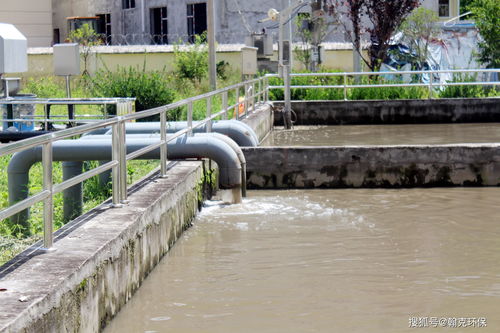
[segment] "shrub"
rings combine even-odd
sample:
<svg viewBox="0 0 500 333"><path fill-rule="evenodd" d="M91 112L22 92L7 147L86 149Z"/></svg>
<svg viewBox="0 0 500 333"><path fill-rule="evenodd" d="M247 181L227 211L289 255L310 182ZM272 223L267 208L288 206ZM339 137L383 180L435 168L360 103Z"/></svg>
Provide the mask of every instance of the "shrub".
<svg viewBox="0 0 500 333"><path fill-rule="evenodd" d="M194 43L186 48L181 50L181 46L178 44L174 46L174 65L176 69L175 73L181 78L185 78L200 83L203 78L207 76L208 68L208 49L206 44L204 41L206 40L205 35L195 35Z"/></svg>
<svg viewBox="0 0 500 333"><path fill-rule="evenodd" d="M127 68L119 68L115 73L107 70L98 72L95 76L91 78L91 90L93 95L104 97L136 97L136 111L142 111L172 103L175 97L174 91L168 87L168 78L161 72L146 72L133 67ZM173 111L168 113L167 118L170 120L177 120L179 115L178 112ZM158 120L159 116L153 117L143 118L142 121L149 120ZM113 114L114 111L109 113Z"/></svg>
<svg viewBox="0 0 500 333"><path fill-rule="evenodd" d="M473 98L484 97L488 94L481 86L475 85L455 85L451 86L447 86L439 93L439 97L444 98ZM476 75L469 75L467 74L463 75L461 73L457 74L454 74L453 78L451 82L457 83L458 82L473 82L477 81Z"/></svg>

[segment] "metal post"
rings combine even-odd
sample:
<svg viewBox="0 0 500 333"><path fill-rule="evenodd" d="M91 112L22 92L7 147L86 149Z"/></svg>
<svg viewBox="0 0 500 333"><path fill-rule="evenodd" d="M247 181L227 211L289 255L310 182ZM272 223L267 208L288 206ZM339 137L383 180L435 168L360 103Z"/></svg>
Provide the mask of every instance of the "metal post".
<svg viewBox="0 0 500 333"><path fill-rule="evenodd" d="M429 71L429 84L428 88L429 90L429 94L428 99L432 99L433 97L433 72L431 71Z"/></svg>
<svg viewBox="0 0 500 333"><path fill-rule="evenodd" d="M228 118L227 111L228 113L228 92L227 90L222 93L222 108L224 111L222 118L222 119L227 120Z"/></svg>
<svg viewBox="0 0 500 333"><path fill-rule="evenodd" d="M66 75L65 77L66 81L66 90L67 98L71 98L71 94L70 79L70 75Z"/></svg>
<svg viewBox="0 0 500 333"><path fill-rule="evenodd" d="M252 85L252 89L251 93L252 97L251 98L252 106L252 110L255 110L256 94L255 86L255 82L253 82Z"/></svg>
<svg viewBox="0 0 500 333"><path fill-rule="evenodd" d="M344 73L343 78L343 89L344 99L345 101L349 100L347 98L347 75L348 74Z"/></svg>
<svg viewBox="0 0 500 333"><path fill-rule="evenodd" d="M53 246L53 197L52 190L53 184L52 145L52 141L43 145L42 150L43 179L43 187L44 191L50 191L50 196L43 200L43 206L44 238L44 249L51 249Z"/></svg>
<svg viewBox="0 0 500 333"><path fill-rule="evenodd" d="M236 88L236 100L235 115L234 117L237 121L239 118L239 107L240 103L239 101L240 91L240 87Z"/></svg>
<svg viewBox="0 0 500 333"><path fill-rule="evenodd" d="M249 103L249 96L248 94L249 86L250 85L246 84L244 86L244 108L243 115L246 115L248 111Z"/></svg>
<svg viewBox="0 0 500 333"><path fill-rule="evenodd" d="M188 112L187 116L188 120L188 127L189 129L188 136L193 136L192 126L193 120L193 103L191 100L188 104Z"/></svg>
<svg viewBox="0 0 500 333"><path fill-rule="evenodd" d="M262 86L262 77L258 79L258 92L256 98L257 96L257 103L260 103L261 102Z"/></svg>
<svg viewBox="0 0 500 333"><path fill-rule="evenodd" d="M268 77L265 77L264 80L264 90L265 88L264 95L264 100L265 102L269 101L269 81Z"/></svg>
<svg viewBox="0 0 500 333"><path fill-rule="evenodd" d="M212 114L212 97L207 97L206 102L206 118L210 118ZM206 132L208 133L212 132L212 120L211 120L207 122L206 127Z"/></svg>
<svg viewBox="0 0 500 333"><path fill-rule="evenodd" d="M128 203L127 196L128 198L127 187L127 162L126 157L127 153L126 146L126 135L125 122L120 120L119 121L118 125L119 131L119 144L118 149L119 147L120 181L120 203L124 204Z"/></svg>
<svg viewBox="0 0 500 333"><path fill-rule="evenodd" d="M121 188L120 181L120 163L112 168L112 202L114 207L120 207L122 206L120 202L121 197L120 192ZM119 152L120 152L119 147L120 140L119 135L119 124L115 123L112 127L112 161L120 161Z"/></svg>
<svg viewBox="0 0 500 333"><path fill-rule="evenodd" d="M165 178L167 175L167 134L166 119L167 119L166 115L166 111L162 111L160 114L160 132L161 140L163 143L160 148L160 177Z"/></svg>
<svg viewBox="0 0 500 333"><path fill-rule="evenodd" d="M215 27L214 4L214 0L208 0L207 3L207 34L209 53L209 70L210 84L211 90L216 90L217 81L216 64L215 36Z"/></svg>
<svg viewBox="0 0 500 333"><path fill-rule="evenodd" d="M291 116L291 90L290 75L289 71L290 69L289 65L284 65L283 67L283 71L285 90L284 94L285 96L284 122L284 125L285 129L291 129L292 127Z"/></svg>

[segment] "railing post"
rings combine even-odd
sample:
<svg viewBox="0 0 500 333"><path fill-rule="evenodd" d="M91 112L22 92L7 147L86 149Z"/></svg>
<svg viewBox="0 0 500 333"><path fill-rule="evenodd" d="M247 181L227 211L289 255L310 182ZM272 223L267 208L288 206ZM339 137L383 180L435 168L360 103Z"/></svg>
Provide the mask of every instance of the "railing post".
<svg viewBox="0 0 500 333"><path fill-rule="evenodd" d="M167 130L166 123L167 117L166 115L167 111L162 111L160 114L160 134L161 140L163 143L160 148L160 177L164 178L165 176L166 178L167 170Z"/></svg>
<svg viewBox="0 0 500 333"><path fill-rule="evenodd" d="M254 112L255 108L257 94L255 88L255 82L253 82L251 86L251 100L252 106L251 108Z"/></svg>
<svg viewBox="0 0 500 333"><path fill-rule="evenodd" d="M266 77L264 79L264 100L265 102L269 101L269 79L270 78Z"/></svg>
<svg viewBox="0 0 500 333"><path fill-rule="evenodd" d="M121 207L120 198L121 200L120 189L121 191L120 178L120 165L119 162L117 166L116 164L112 169L112 203L114 207ZM112 124L112 160L120 162L119 152L120 154L119 143L120 145L119 131L119 123Z"/></svg>
<svg viewBox="0 0 500 333"><path fill-rule="evenodd" d="M52 153L53 155L52 146L52 142L47 142L49 143L44 144L42 148L43 181L43 187L44 191L49 191L50 195L43 201L43 212L44 234L44 248L48 250L53 247L53 196L52 192L53 182L53 170Z"/></svg>
<svg viewBox="0 0 500 333"><path fill-rule="evenodd" d="M347 98L347 75L348 74L344 73L343 78L343 87L344 101L345 101L349 100Z"/></svg>
<svg viewBox="0 0 500 333"><path fill-rule="evenodd" d="M193 136L192 126L193 124L193 102L191 101L188 102L187 118L189 131L188 132L188 136Z"/></svg>
<svg viewBox="0 0 500 333"><path fill-rule="evenodd" d="M428 98L431 99L433 98L433 72L431 71L429 71L429 94Z"/></svg>
<svg viewBox="0 0 500 333"><path fill-rule="evenodd" d="M244 108L243 115L246 115L248 111L249 105L249 96L248 92L249 88L249 84L246 83L244 86Z"/></svg>
<svg viewBox="0 0 500 333"><path fill-rule="evenodd" d="M261 76L258 80L258 90L257 99L257 103L261 103L262 99L262 78Z"/></svg>
<svg viewBox="0 0 500 333"><path fill-rule="evenodd" d="M222 119L227 120L228 118L227 111L228 113L228 92L229 91L225 90L222 95L222 108L224 111L222 118Z"/></svg>
<svg viewBox="0 0 500 333"><path fill-rule="evenodd" d="M212 114L212 98L210 95L206 100L206 118L210 118ZM212 120L211 120L207 122L206 128L206 132L208 133L212 132Z"/></svg>
<svg viewBox="0 0 500 333"><path fill-rule="evenodd" d="M119 159L120 169L119 167L120 173L120 183L121 187L120 192L121 197L120 198L121 203L124 204L128 203L127 198L128 197L127 190L127 162L126 157L127 153L126 144L126 136L125 121L119 120Z"/></svg>
<svg viewBox="0 0 500 333"><path fill-rule="evenodd" d="M239 100L240 94L240 88L239 85L237 89L236 87L236 95L235 114L234 118L237 120L239 120L239 108L240 104Z"/></svg>

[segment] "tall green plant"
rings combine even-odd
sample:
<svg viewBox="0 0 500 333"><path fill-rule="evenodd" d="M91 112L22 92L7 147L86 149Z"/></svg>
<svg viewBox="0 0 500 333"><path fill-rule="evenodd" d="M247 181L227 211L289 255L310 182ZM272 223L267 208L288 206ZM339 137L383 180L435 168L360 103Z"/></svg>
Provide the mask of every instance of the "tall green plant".
<svg viewBox="0 0 500 333"><path fill-rule="evenodd" d="M81 55L83 60L84 66L84 70L82 73L83 76L89 76L88 63L91 55L92 47L96 46L101 44L102 42L97 33L87 24L83 24L80 28L70 32L68 39L72 42L80 44L81 51Z"/></svg>
<svg viewBox="0 0 500 333"><path fill-rule="evenodd" d="M180 78L185 78L197 83L200 84L202 79L206 77L208 72L208 49L204 35L195 35L195 39L193 44L188 46L182 46L179 44L174 45L174 65L176 69L175 72Z"/></svg>

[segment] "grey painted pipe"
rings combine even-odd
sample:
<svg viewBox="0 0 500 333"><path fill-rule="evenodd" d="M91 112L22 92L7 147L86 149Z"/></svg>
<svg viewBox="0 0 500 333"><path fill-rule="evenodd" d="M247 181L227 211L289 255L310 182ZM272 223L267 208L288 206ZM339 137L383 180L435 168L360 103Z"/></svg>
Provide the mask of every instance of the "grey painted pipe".
<svg viewBox="0 0 500 333"><path fill-rule="evenodd" d="M219 167L219 187L224 188L241 188L241 168L239 158L232 148L223 141L212 137L188 137L184 136L177 139L167 145L167 158L172 159L201 158L209 158L215 161ZM68 140L55 142L53 146L53 161L60 161L111 160L111 140ZM28 197L29 170L34 163L41 161L42 155L42 147L36 147L14 154L8 166L8 188L10 205ZM127 143L127 153L133 152L152 144L151 140L137 139L129 139ZM11 217L11 222L19 225L25 230L29 230L28 222L29 212L26 210ZM159 159L160 153L159 148L141 155L140 159ZM239 201L242 199L237 197L235 201Z"/></svg>
<svg viewBox="0 0 500 333"><path fill-rule="evenodd" d="M239 145L233 140L229 137L225 135L218 133L212 132L210 133L197 133L193 134L197 137L199 136L214 137L225 142L232 147L235 152L238 156L242 167L242 191L243 197L246 197L246 162L244 154ZM134 139L146 139L159 140L161 136L157 133L152 132L150 133L141 133L127 134L127 140ZM96 135L89 135L83 136L78 140L102 140L110 140L111 138L109 134L100 134ZM111 172L107 171L100 174L99 176L101 185L104 185L109 182L111 176ZM101 165L106 163L109 161L99 161Z"/></svg>
<svg viewBox="0 0 500 333"><path fill-rule="evenodd" d="M259 145L259 141L258 137L252 128L243 122L235 120L223 120L212 122L212 131L218 133L226 135L233 139L239 146L250 146L254 147ZM159 133L160 129L160 122L142 122L138 123L126 123L126 133L129 134L154 133ZM167 133L173 133L187 128L187 122L167 122ZM89 133L88 135L111 134L111 129L106 130L100 129ZM194 130L195 133L207 132L206 124L195 129ZM194 126L199 122L193 122Z"/></svg>
<svg viewBox="0 0 500 333"><path fill-rule="evenodd" d="M82 192L83 187L81 182L63 191L63 219L64 223L72 220L82 214L83 208L83 197ZM62 161L63 181L79 175L82 173L83 162L79 161Z"/></svg>

